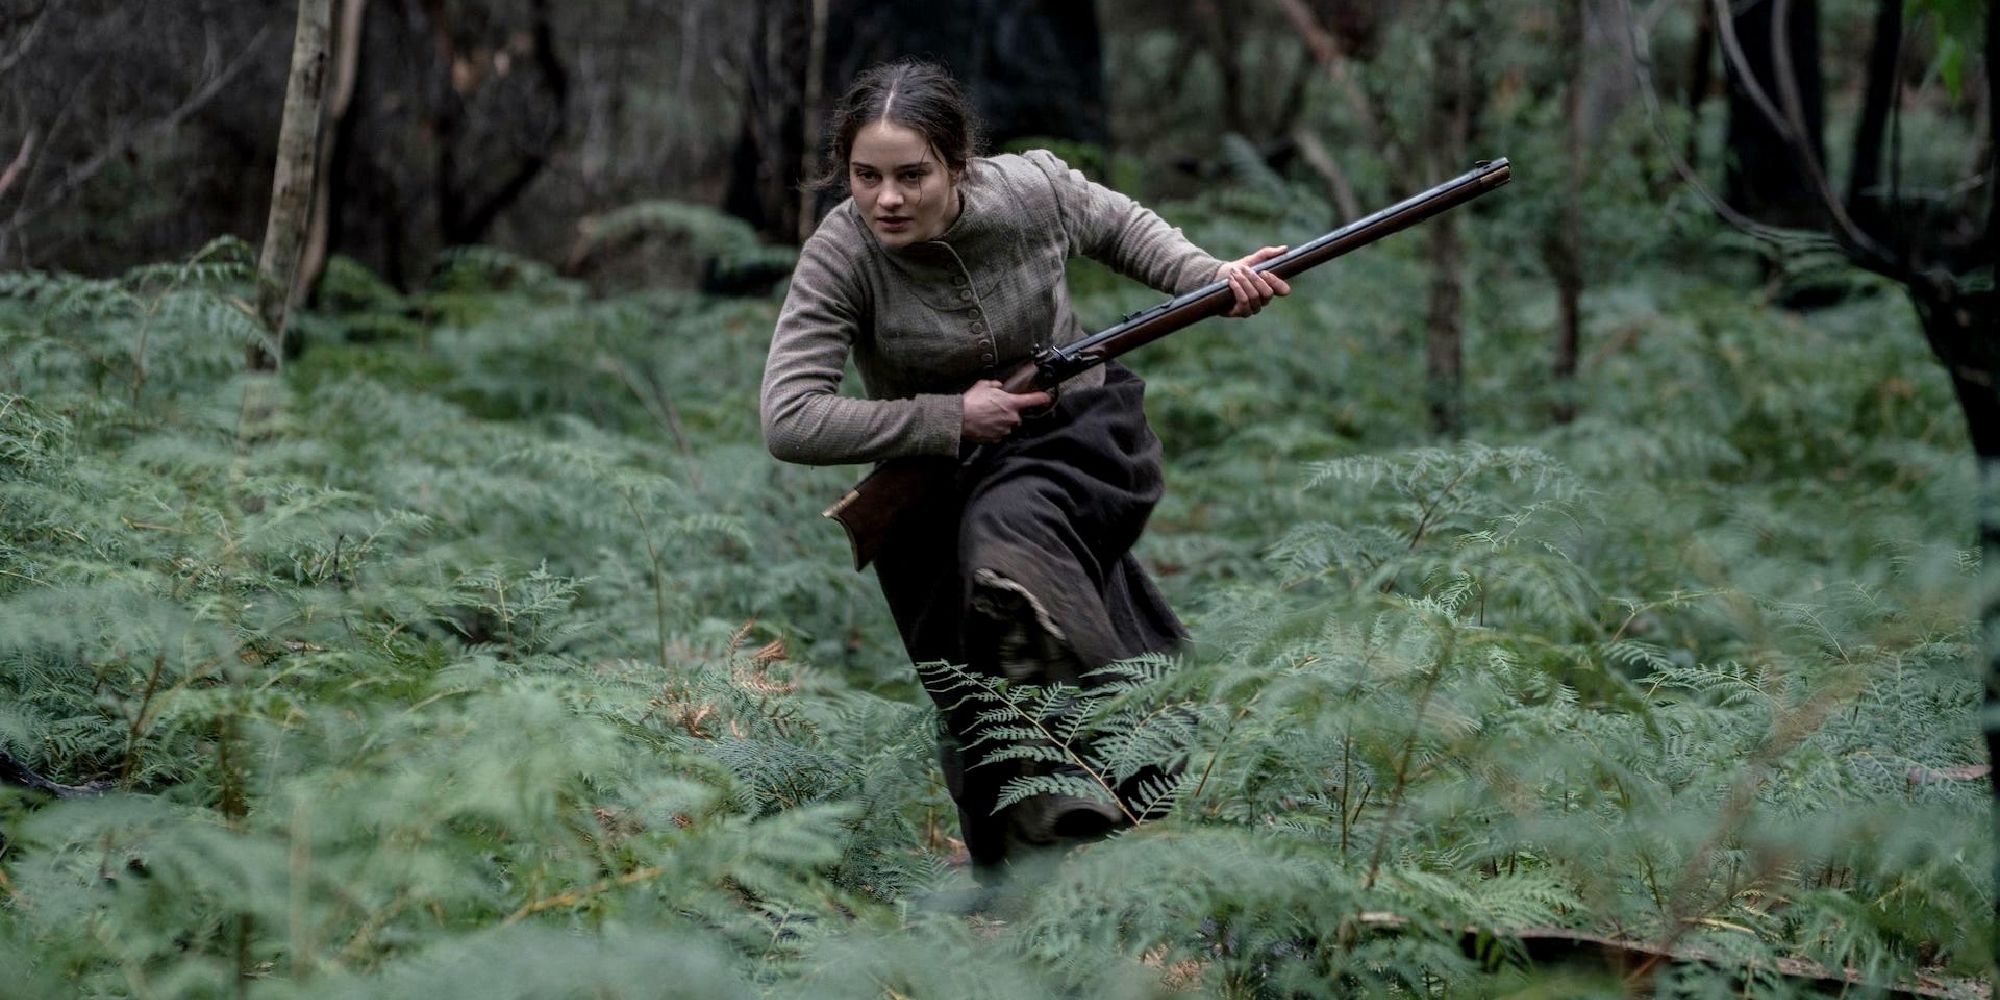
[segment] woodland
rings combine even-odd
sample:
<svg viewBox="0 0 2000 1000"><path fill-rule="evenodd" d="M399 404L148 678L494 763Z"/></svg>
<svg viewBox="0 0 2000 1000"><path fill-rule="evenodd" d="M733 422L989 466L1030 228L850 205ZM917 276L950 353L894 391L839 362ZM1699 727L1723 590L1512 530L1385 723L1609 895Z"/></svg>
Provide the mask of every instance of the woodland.
<svg viewBox="0 0 2000 1000"><path fill-rule="evenodd" d="M1997 945L1993 696L2000 673L2000 218L1995 14L1981 0L625 0L0 0L0 997L1990 997ZM1136 551L1194 634L1184 652L1114 664L1088 693L986 683L946 663L968 698L1104 788L1167 763L1135 827L1026 865L990 907L951 906L970 884L935 754L938 723L874 584L821 511L866 470L780 464L759 436L757 385L797 245L838 196L810 190L827 105L861 67L907 53L940 59L968 84L997 151L1045 148L1147 204L1219 257L1304 241L1497 156L1513 164L1507 187L1309 273L1256 318L1207 322L1129 355L1166 454L1168 490ZM1153 305L1159 294L1082 260L1069 279L1087 329Z"/></svg>

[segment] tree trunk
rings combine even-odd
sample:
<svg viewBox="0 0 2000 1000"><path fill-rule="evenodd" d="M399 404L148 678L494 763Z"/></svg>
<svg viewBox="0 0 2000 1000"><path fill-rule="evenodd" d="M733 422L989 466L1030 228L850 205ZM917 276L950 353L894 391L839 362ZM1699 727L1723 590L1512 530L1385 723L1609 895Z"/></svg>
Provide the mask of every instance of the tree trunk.
<svg viewBox="0 0 2000 1000"><path fill-rule="evenodd" d="M1690 168L1698 167L1700 160L1700 110L1711 86L1715 42L1714 11L1711 5L1704 3L1700 5L1699 22L1690 57L1688 89L1685 98L1685 106L1690 127L1683 155Z"/></svg>
<svg viewBox="0 0 2000 1000"><path fill-rule="evenodd" d="M553 14L548 0L530 0L528 6L532 20L529 36L532 40L533 61L552 103L547 117L522 146L504 179L483 192L475 192L473 180L453 173L447 180L454 187L451 203L459 208L456 216L447 218L443 233L447 244L468 244L484 240L501 212L514 204L548 165L566 128L569 103L569 73L557 54L553 28Z"/></svg>
<svg viewBox="0 0 2000 1000"><path fill-rule="evenodd" d="M1570 423L1576 415L1576 380L1580 342L1580 298L1583 285L1582 266L1583 233L1581 199L1585 173L1583 105L1585 0L1568 0L1562 15L1563 23L1559 45L1565 71L1564 96L1568 182L1563 198L1560 222L1548 259L1558 296L1558 325L1552 370L1555 394L1551 415L1558 424Z"/></svg>
<svg viewBox="0 0 2000 1000"><path fill-rule="evenodd" d="M829 109L825 99L825 64L827 27L830 0L810 0L810 30L802 106L803 135L799 177L803 181L811 178L817 169L818 151L822 142L820 124ZM800 185L796 240L802 245L817 225L816 195L808 186Z"/></svg>
<svg viewBox="0 0 2000 1000"><path fill-rule="evenodd" d="M1898 87L1904 6L1903 0L1879 0L1868 64L1868 71L1863 108L1856 132L1846 202L1851 216L1863 231L1875 237L1883 231L1884 209L1893 199L1878 190L1887 122Z"/></svg>
<svg viewBox="0 0 2000 1000"><path fill-rule="evenodd" d="M247 360L252 369L276 368L280 361L290 299L305 239L315 183L319 131L322 118L332 0L299 0L290 75L284 105L270 211L260 259L257 310L260 319L273 338L274 351L261 344L251 345Z"/></svg>
<svg viewBox="0 0 2000 1000"><path fill-rule="evenodd" d="M1433 431L1441 436L1456 437L1463 433L1461 302L1462 255L1456 214L1448 213L1429 222L1429 256L1432 269L1426 318L1426 360L1427 394Z"/></svg>
<svg viewBox="0 0 2000 1000"><path fill-rule="evenodd" d="M1426 314L1426 356L1427 394L1434 432L1452 438L1463 433L1462 370L1462 283L1463 257L1459 215L1449 212L1429 223L1431 277ZM1470 15L1443 4L1436 14L1444 22L1432 44L1436 65L1428 123L1428 173L1432 184L1463 168L1471 138L1475 113L1483 95L1475 73L1476 25Z"/></svg>
<svg viewBox="0 0 2000 1000"><path fill-rule="evenodd" d="M1729 108L1724 199L1730 206L1758 221L1800 228L1825 228L1826 208L1813 182L1805 159L1782 128L1759 109L1748 84L1762 90L1775 103L1785 88L1795 83L1802 113L1803 134L1799 138L1816 162L1824 163L1823 118L1824 98L1815 0L1798 0L1790 4L1786 25L1775 25L1776 0L1755 0L1733 10L1729 20L1752 78L1746 84L1733 60L1728 60ZM1779 79L1776 45L1788 45L1795 79L1790 85Z"/></svg>
<svg viewBox="0 0 2000 1000"><path fill-rule="evenodd" d="M792 193L804 176L797 171L806 154L802 147L805 61L791 57L809 46L811 10L801 0L756 0L746 81L747 93L742 121L734 149L723 209L749 222L766 240L791 241L800 230L800 200Z"/></svg>
<svg viewBox="0 0 2000 1000"><path fill-rule="evenodd" d="M1977 532L1981 558L1975 605L1979 623L1977 651L1985 682L1984 733L1993 773L1995 835L2000 839L2000 293L1990 289L1957 295L1917 286L1910 290L1925 334L1935 355L1946 368L1967 424L1978 466ZM2000 860L1994 862L1995 915L2000 917Z"/></svg>
<svg viewBox="0 0 2000 1000"><path fill-rule="evenodd" d="M360 54L368 0L341 0L339 27L334 40L334 72L326 119L322 124L320 155L321 168L316 171L315 190L307 240L291 300L294 305L304 301L323 273L329 251L333 211L332 199L334 178L351 130L347 128L348 116L358 76Z"/></svg>

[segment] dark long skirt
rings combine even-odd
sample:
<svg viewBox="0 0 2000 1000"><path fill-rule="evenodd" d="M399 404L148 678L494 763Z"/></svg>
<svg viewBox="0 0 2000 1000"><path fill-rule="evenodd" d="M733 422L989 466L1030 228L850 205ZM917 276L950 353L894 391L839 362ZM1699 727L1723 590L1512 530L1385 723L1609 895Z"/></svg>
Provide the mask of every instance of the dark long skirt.
<svg viewBox="0 0 2000 1000"><path fill-rule="evenodd" d="M1063 392L1050 414L1034 419L1001 443L985 446L960 476L956 502L923 513L876 562L878 579L914 663L945 661L1016 682L1089 684L1085 672L1121 658L1173 649L1186 631L1130 552L1163 490L1159 441L1145 422L1142 379L1113 363L1102 386ZM991 871L1006 859L1010 815L994 811L1003 784L1023 771L1014 761L969 766L980 753L972 707L932 686L946 725L940 757L974 866ZM1044 655L1022 656L1021 626L1033 632Z"/></svg>

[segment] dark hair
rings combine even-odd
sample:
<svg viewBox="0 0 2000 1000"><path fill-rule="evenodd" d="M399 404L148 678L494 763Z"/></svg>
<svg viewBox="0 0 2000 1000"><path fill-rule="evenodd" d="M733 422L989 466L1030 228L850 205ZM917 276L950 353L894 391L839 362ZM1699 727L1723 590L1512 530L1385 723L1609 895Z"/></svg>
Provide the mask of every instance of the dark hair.
<svg viewBox="0 0 2000 1000"><path fill-rule="evenodd" d="M958 83L942 66L925 60L908 58L874 65L859 74L833 110L828 123L823 173L811 182L814 187L829 188L844 184L854 140L861 129L880 120L908 128L920 134L952 171L963 171L972 156L977 154L982 137L978 120Z"/></svg>

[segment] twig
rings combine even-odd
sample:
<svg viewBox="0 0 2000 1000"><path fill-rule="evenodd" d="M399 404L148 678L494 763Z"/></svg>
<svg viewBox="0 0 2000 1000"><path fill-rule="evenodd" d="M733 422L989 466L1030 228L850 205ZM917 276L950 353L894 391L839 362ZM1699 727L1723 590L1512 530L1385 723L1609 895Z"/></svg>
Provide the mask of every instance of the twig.
<svg viewBox="0 0 2000 1000"><path fill-rule="evenodd" d="M412 900L407 889L399 891L387 904L367 916L341 950L340 959L344 962L359 960L362 950L387 923L406 908Z"/></svg>
<svg viewBox="0 0 2000 1000"><path fill-rule="evenodd" d="M503 921L503 926L510 926L532 914L559 907L577 905L592 897L611 890L658 878L667 871L663 866L648 866L609 880L600 881L582 889L571 890L530 902L521 907Z"/></svg>
<svg viewBox="0 0 2000 1000"><path fill-rule="evenodd" d="M681 458L690 486L699 493L704 489L700 465L695 459L676 406L671 395L666 392L652 379L646 379L643 384L631 365L606 353L597 359L597 367L615 375L622 381L659 425L668 431Z"/></svg>
<svg viewBox="0 0 2000 1000"><path fill-rule="evenodd" d="M1374 887L1394 825L1399 818L1404 802L1409 765L1421 736L1424 717L1436 687L1448 665L1455 649L1456 630L1447 626L1442 645L1421 690L1409 733L1398 761L1389 807L1384 816L1364 882L1365 890Z"/></svg>
<svg viewBox="0 0 2000 1000"><path fill-rule="evenodd" d="M1186 798L1191 802L1198 798L1205 786L1216 763L1227 744L1233 736L1238 724L1247 716L1256 700L1254 696L1233 718L1199 777L1196 785Z"/></svg>
<svg viewBox="0 0 2000 1000"><path fill-rule="evenodd" d="M1688 904L1707 868L1708 861L1737 830L1748 816L1777 761L1818 730L1837 705L1865 683L1858 672L1846 678L1847 684L1829 686L1790 714L1774 717L1770 741L1754 755L1732 786L1716 826L1693 853L1692 858L1667 895L1671 929L1658 947L1661 952L1671 954L1688 929L1690 919L1704 916L1729 897L1695 909Z"/></svg>
<svg viewBox="0 0 2000 1000"><path fill-rule="evenodd" d="M121 776L121 786L129 791L133 780L137 740L149 721L154 697L163 668L164 654L155 653L138 712L133 717L128 731Z"/></svg>
<svg viewBox="0 0 2000 1000"><path fill-rule="evenodd" d="M654 542L647 520L629 491L624 491L624 499L638 521L649 556L652 573L652 588L655 596L657 638L660 668L664 672L669 671L669 661L667 637L667 610L663 584L663 570L658 550Z"/></svg>

